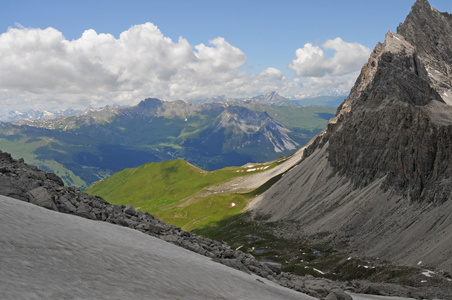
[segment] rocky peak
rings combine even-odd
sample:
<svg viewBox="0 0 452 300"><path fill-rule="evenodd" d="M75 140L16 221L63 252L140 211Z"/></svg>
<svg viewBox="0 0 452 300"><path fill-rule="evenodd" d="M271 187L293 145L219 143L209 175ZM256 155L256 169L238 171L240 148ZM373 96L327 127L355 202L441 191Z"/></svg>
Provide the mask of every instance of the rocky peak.
<svg viewBox="0 0 452 300"><path fill-rule="evenodd" d="M355 85L352 89L349 96L340 108L338 117L350 111L352 106L359 106L361 102L365 107L374 109L381 105L385 105L392 101L397 102L401 101L418 105L427 105L431 100L443 101L452 105L452 27L446 16L430 6L427 0L418 0L413 6L405 22L398 27L397 34L390 31L386 34L384 43L378 43L367 62L363 67ZM397 93L387 93L386 90L397 91ZM332 121L337 122L337 118Z"/></svg>
<svg viewBox="0 0 452 300"><path fill-rule="evenodd" d="M263 123L267 122L270 117L266 112L253 111L245 107L239 106L228 106L219 117L219 123L217 123L223 127L237 127L241 129L238 131L249 132L256 132L261 127Z"/></svg>
<svg viewBox="0 0 452 300"><path fill-rule="evenodd" d="M417 52L424 57L426 55L435 57L448 63L452 63L452 55L450 55L452 50L452 39L451 24L448 22L446 17L433 7L425 0L418 0L413 6L410 13L407 17L404 23L400 24L397 29L397 33L403 36L409 42L416 45Z"/></svg>
<svg viewBox="0 0 452 300"><path fill-rule="evenodd" d="M163 102L161 100L154 98L146 98L146 99L142 101L136 106L136 110L142 113L143 114L154 114L158 112L163 106Z"/></svg>
<svg viewBox="0 0 452 300"><path fill-rule="evenodd" d="M265 112L254 111L242 106L228 106L217 118L213 124L207 129L209 138L212 138L209 133L223 133L230 136L231 143L224 148L241 149L250 144L261 145L267 144L267 146L272 147L277 153L289 150L294 150L300 145L289 136L290 130L271 117Z"/></svg>
<svg viewBox="0 0 452 300"><path fill-rule="evenodd" d="M427 0L418 0L413 6L404 23L399 25L397 32L401 35L410 43L416 47L416 51L427 71L429 79L444 101L452 106L452 25L448 13L441 13L436 9L431 7Z"/></svg>
<svg viewBox="0 0 452 300"><path fill-rule="evenodd" d="M296 106L296 104L292 101L280 95L275 91L270 91L272 92L269 92L264 95L256 96L250 99L252 100L262 104L272 105L281 106Z"/></svg>
<svg viewBox="0 0 452 300"><path fill-rule="evenodd" d="M419 0L415 4L405 22L399 26L398 33L387 32L384 43L379 43L364 66L349 96L339 108L337 114L329 123L326 129L307 150L307 155L318 147L328 144L328 160L338 173L347 175L356 186L364 186L385 176L385 188L393 187L413 200L426 199L442 202L448 200L452 174L452 158L447 154L452 145L452 111L450 106L452 98L452 52L452 31L448 20L425 0Z"/></svg>

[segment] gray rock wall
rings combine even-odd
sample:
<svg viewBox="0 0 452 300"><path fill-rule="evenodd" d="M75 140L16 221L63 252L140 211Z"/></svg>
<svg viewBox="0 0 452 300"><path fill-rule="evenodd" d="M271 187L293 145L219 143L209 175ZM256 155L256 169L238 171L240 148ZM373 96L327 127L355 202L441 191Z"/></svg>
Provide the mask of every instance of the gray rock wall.
<svg viewBox="0 0 452 300"><path fill-rule="evenodd" d="M328 159L336 172L349 178L356 187L362 187L386 176L383 187L387 189L392 188L411 201L425 201L440 204L451 199L451 188L452 162L450 152L452 145L452 92L452 28L449 21L436 10L431 8L427 0L418 0L405 22L398 27L398 34L387 32L385 44L378 44L367 63L363 68L349 96L339 109L337 115L328 125L324 135L318 138L306 152L308 155L329 141Z"/></svg>

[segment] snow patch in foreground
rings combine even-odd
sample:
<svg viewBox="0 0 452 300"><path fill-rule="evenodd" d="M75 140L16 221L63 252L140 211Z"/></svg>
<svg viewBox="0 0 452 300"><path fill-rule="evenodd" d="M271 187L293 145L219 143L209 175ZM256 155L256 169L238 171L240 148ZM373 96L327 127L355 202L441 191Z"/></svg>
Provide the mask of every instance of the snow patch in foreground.
<svg viewBox="0 0 452 300"><path fill-rule="evenodd" d="M17 200L0 196L0 258L0 299L195 299L301 299L310 300L314 298L280 286L257 276L247 274L214 262L208 258L132 229L98 221L94 221L75 216L59 213Z"/></svg>
<svg viewBox="0 0 452 300"><path fill-rule="evenodd" d="M362 294L360 294L348 293L352 296L353 300L416 300L413 298L393 297L389 296L381 296Z"/></svg>

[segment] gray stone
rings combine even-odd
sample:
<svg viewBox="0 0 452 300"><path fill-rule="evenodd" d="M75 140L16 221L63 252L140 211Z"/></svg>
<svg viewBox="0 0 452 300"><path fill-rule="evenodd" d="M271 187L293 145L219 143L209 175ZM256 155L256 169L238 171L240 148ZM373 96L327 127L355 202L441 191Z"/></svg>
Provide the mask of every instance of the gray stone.
<svg viewBox="0 0 452 300"><path fill-rule="evenodd" d="M161 232L162 232L163 228L162 226L155 224L150 223L146 223L144 229L153 233L158 234Z"/></svg>
<svg viewBox="0 0 452 300"><path fill-rule="evenodd" d="M29 202L29 195L22 189L12 184L9 178L5 178L5 179L2 178L0 186L0 194L3 195L17 199L24 201Z"/></svg>
<svg viewBox="0 0 452 300"><path fill-rule="evenodd" d="M178 242L179 238L176 236L170 235L166 235L168 236L164 236L160 237L161 239L166 241L169 242L174 243Z"/></svg>
<svg viewBox="0 0 452 300"><path fill-rule="evenodd" d="M60 177L53 173L45 173L45 177L50 180L54 181L57 185L62 186L64 186L64 182L63 181Z"/></svg>
<svg viewBox="0 0 452 300"><path fill-rule="evenodd" d="M236 259L220 259L220 262L225 265L233 268L239 270L249 273L248 269L238 260Z"/></svg>
<svg viewBox="0 0 452 300"><path fill-rule="evenodd" d="M353 299L350 295L339 289L333 289L325 298L325 300L353 300Z"/></svg>
<svg viewBox="0 0 452 300"><path fill-rule="evenodd" d="M124 206L122 205L114 205L112 206L113 208L113 212L116 214L122 214L123 212L123 210Z"/></svg>
<svg viewBox="0 0 452 300"><path fill-rule="evenodd" d="M79 202L77 208L77 213L88 212L86 213L91 212L92 208L89 204L83 202Z"/></svg>
<svg viewBox="0 0 452 300"><path fill-rule="evenodd" d="M128 227L129 225L125 220L125 219L121 217L116 217L118 218L113 219L113 223L123 226Z"/></svg>
<svg viewBox="0 0 452 300"><path fill-rule="evenodd" d="M61 205L60 210L61 212L70 213L74 213L77 209L69 200L64 197L60 197Z"/></svg>
<svg viewBox="0 0 452 300"><path fill-rule="evenodd" d="M229 250L224 251L223 256L225 258L234 258L235 254L235 252L231 249L227 249Z"/></svg>
<svg viewBox="0 0 452 300"><path fill-rule="evenodd" d="M92 207L87 203L83 202L79 202L77 209L75 213L77 215L85 218L92 219L97 219L96 215L93 211L92 213Z"/></svg>
<svg viewBox="0 0 452 300"><path fill-rule="evenodd" d="M58 210L54 202L53 203L52 197L47 190L43 187L38 187L28 192L30 201L29 202L42 207L52 210L58 211Z"/></svg>
<svg viewBox="0 0 452 300"><path fill-rule="evenodd" d="M137 225L136 228L136 229L141 231L143 232L147 231L144 229L145 225L144 223L141 223Z"/></svg>
<svg viewBox="0 0 452 300"><path fill-rule="evenodd" d="M134 207L132 205L128 205L124 210L124 213L128 215L136 215L136 211Z"/></svg>
<svg viewBox="0 0 452 300"><path fill-rule="evenodd" d="M271 271L277 274L280 274L282 270L282 265L278 263L274 262L264 262L264 265L268 267Z"/></svg>

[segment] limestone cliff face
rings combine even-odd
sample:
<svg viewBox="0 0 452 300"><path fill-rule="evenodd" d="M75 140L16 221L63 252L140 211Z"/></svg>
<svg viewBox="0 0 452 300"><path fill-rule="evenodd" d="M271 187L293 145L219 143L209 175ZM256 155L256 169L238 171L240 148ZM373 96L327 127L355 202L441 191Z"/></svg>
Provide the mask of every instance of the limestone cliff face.
<svg viewBox="0 0 452 300"><path fill-rule="evenodd" d="M452 83L452 32L450 16L433 9L426 0L417 0L404 23L399 26L398 33L387 32L384 43L379 43L364 66L349 96L339 108L335 117L330 120L326 129L310 142L299 165L291 170L266 192L253 200L249 207L255 217L263 217L271 221L290 221L285 229L291 236L315 237L320 233L326 240L346 242L353 250L365 256L383 258L402 264L417 265L420 261L452 272Z"/></svg>
<svg viewBox="0 0 452 300"><path fill-rule="evenodd" d="M335 171L347 176L357 186L365 186L377 179L385 177L384 188L394 188L414 201L422 200L440 202L446 201L451 197L452 169L450 150L452 146L452 110L447 103L452 92L451 84L452 56L452 28L449 21L440 13L429 5L426 0L416 2L405 22L399 26L397 34L388 31L384 44L378 44L364 67L350 95L339 109L337 116L330 121L325 132L306 153L312 152L317 147L329 140L328 158Z"/></svg>

